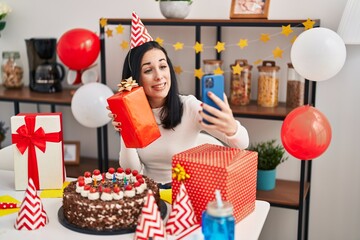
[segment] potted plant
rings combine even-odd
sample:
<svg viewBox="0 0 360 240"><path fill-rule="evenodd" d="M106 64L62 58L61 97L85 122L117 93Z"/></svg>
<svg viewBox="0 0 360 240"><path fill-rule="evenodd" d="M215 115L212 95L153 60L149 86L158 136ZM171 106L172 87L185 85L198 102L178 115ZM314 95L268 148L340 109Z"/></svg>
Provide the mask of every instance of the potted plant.
<svg viewBox="0 0 360 240"><path fill-rule="evenodd" d="M155 0L160 2L160 8L162 15L166 18L171 18L182 19L186 18L189 13L191 8L190 7L192 3L192 0Z"/></svg>
<svg viewBox="0 0 360 240"><path fill-rule="evenodd" d="M0 122L0 150L1 148L1 143L5 140L6 134L9 129L9 127L5 127L5 122L1 121Z"/></svg>
<svg viewBox="0 0 360 240"><path fill-rule="evenodd" d="M6 22L4 20L8 13L9 14L11 12L11 8L5 3L1 3L0 1L0 31L1 31L5 28Z"/></svg>
<svg viewBox="0 0 360 240"><path fill-rule="evenodd" d="M280 144L276 144L276 139L250 144L248 150L258 152L258 164L257 187L258 190L271 190L275 188L276 178L276 167L283 162L289 158L285 155L285 151L284 147Z"/></svg>

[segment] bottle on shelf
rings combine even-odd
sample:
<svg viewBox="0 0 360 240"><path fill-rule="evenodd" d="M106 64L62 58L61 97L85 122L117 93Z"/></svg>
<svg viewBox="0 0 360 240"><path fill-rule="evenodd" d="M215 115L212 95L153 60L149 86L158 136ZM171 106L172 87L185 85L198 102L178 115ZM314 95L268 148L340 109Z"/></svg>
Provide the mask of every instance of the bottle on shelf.
<svg viewBox="0 0 360 240"><path fill-rule="evenodd" d="M258 91L257 102L259 106L266 107L276 107L278 104L279 79L278 74L280 67L276 65L275 61L263 61L263 64L260 66L258 66L259 73L258 84Z"/></svg>
<svg viewBox="0 0 360 240"><path fill-rule="evenodd" d="M237 59L234 64L230 65L231 71L230 100L231 104L236 105L244 106L250 103L251 85L252 74L251 73L252 67L253 66L248 64L247 60L243 59ZM233 68L237 66L238 65L239 66L241 71L240 74L234 73L234 72Z"/></svg>
<svg viewBox="0 0 360 240"><path fill-rule="evenodd" d="M23 87L23 66L20 57L20 53L16 51L11 51L9 52L3 52L2 55L3 58L1 67L2 77L2 83L4 87L9 88L19 88Z"/></svg>
<svg viewBox="0 0 360 240"><path fill-rule="evenodd" d="M287 85L286 106L288 107L295 108L304 105L304 92L305 78L301 76L301 75L297 73L292 64L293 63L288 63L287 80Z"/></svg>
<svg viewBox="0 0 360 240"><path fill-rule="evenodd" d="M203 60L204 68L204 73L207 74L214 74L214 71L217 69L222 67L223 60L222 62L222 60L210 59L205 59Z"/></svg>

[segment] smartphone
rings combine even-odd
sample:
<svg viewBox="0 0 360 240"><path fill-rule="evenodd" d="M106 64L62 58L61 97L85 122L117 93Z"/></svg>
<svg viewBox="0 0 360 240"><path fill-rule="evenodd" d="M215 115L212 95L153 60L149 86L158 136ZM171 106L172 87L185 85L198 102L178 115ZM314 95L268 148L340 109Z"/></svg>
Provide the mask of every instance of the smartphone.
<svg viewBox="0 0 360 240"><path fill-rule="evenodd" d="M208 97L208 92L210 91L213 93L222 100L224 100L224 76L222 75L205 75L202 77L201 86L201 97L203 102L209 105L218 109L221 109L217 106L215 102ZM210 114L206 112L205 110L206 114ZM209 122L204 121L207 123Z"/></svg>

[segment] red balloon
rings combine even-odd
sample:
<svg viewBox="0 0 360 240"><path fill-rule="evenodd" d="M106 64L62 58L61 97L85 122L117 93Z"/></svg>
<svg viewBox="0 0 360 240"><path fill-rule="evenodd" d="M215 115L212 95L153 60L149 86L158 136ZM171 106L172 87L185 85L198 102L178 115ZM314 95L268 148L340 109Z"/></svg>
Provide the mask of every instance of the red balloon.
<svg viewBox="0 0 360 240"><path fill-rule="evenodd" d="M281 139L284 147L288 153L297 158L303 160L308 160L313 159L321 155L329 146L332 136L331 127L325 115L313 107L307 105L305 106L297 107L288 114L283 123L281 130Z"/></svg>
<svg viewBox="0 0 360 240"><path fill-rule="evenodd" d="M71 69L76 70L81 70L86 68L93 64L97 58L99 54L100 50L100 41L98 36L94 33L88 30L84 29L72 29L63 34L59 40L57 46L57 53L60 59L65 65Z"/></svg>

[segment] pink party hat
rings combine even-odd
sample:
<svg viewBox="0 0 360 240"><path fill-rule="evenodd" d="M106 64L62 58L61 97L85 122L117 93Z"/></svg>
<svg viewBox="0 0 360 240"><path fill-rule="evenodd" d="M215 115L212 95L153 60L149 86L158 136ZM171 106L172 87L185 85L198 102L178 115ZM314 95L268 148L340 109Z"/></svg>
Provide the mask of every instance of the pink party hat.
<svg viewBox="0 0 360 240"><path fill-rule="evenodd" d="M28 185L27 189L25 193L25 197L22 202L20 208L14 227L18 230L34 230L45 226L48 222L48 218L46 213L44 209L40 198L38 197L35 185L32 179L33 178L29 178Z"/></svg>
<svg viewBox="0 0 360 240"><path fill-rule="evenodd" d="M177 235L192 227L198 224L189 196L184 185L183 182L180 186L179 191L173 204L172 210L169 216L166 226L166 232L171 235Z"/></svg>
<svg viewBox="0 0 360 240"><path fill-rule="evenodd" d="M139 240L146 240L150 238L154 239L166 239L166 234L164 224L161 218L159 210L157 204L155 203L155 199L151 190L150 190L145 198L145 202L138 220L137 227L135 233L134 239Z"/></svg>
<svg viewBox="0 0 360 240"><path fill-rule="evenodd" d="M153 41L153 39L150 35L142 22L139 17L134 11L132 14L131 37L131 49L141 45L146 42Z"/></svg>

